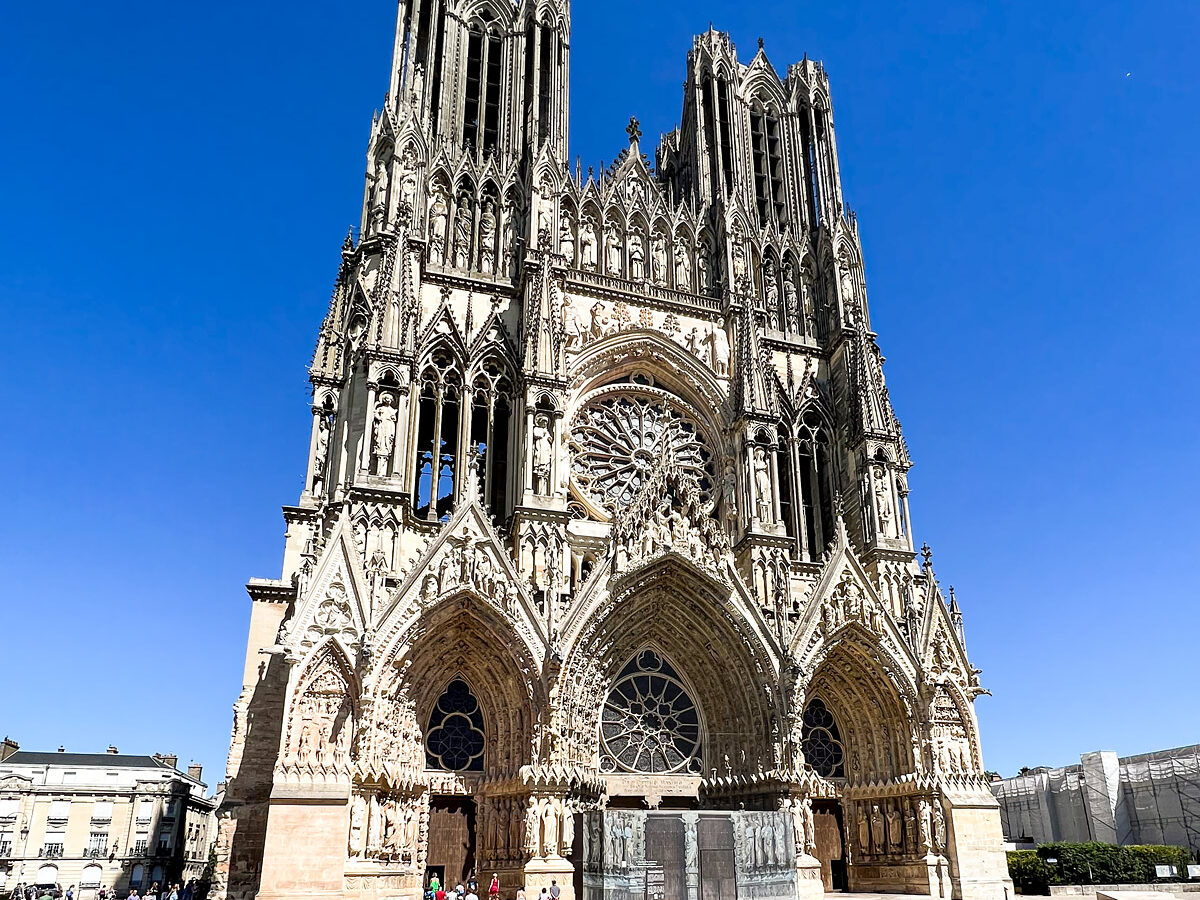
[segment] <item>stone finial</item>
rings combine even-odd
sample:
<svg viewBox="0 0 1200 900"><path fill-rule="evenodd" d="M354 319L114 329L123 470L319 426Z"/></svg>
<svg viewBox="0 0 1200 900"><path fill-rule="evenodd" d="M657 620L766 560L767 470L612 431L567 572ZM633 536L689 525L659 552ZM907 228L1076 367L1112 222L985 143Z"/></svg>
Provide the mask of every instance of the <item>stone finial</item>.
<svg viewBox="0 0 1200 900"><path fill-rule="evenodd" d="M923 568L928 570L931 566L932 560L932 551L928 544L924 543L921 548L920 552L923 560Z"/></svg>
<svg viewBox="0 0 1200 900"><path fill-rule="evenodd" d="M629 136L631 146L637 145L642 134L639 121L636 117L632 116L626 129L626 131Z"/></svg>

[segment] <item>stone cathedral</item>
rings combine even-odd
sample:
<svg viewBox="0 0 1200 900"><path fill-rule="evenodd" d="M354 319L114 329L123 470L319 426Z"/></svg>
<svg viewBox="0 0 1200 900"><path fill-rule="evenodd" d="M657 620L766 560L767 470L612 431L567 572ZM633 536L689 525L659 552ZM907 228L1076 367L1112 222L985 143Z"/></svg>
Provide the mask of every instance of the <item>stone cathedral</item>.
<svg viewBox="0 0 1200 900"><path fill-rule="evenodd" d="M484 891L496 872L504 898L556 885L564 898L672 900L812 898L833 890L904 892L967 900L1005 897L1008 881L997 806L985 782L973 701L983 690L965 651L961 613L939 588L928 550L914 551L907 482L910 459L883 379L881 354L871 329L857 222L843 202L827 73L808 58L779 75L762 48L742 62L728 36L709 28L688 52L681 124L646 155L635 119L612 164L584 171L567 157L570 23L566 0L401 0L387 100L371 125L361 223L348 237L311 366L311 429L303 493L285 512L286 542L280 579L254 579L243 691L237 700L218 844L218 897L416 900L433 874L449 885L475 874Z"/></svg>

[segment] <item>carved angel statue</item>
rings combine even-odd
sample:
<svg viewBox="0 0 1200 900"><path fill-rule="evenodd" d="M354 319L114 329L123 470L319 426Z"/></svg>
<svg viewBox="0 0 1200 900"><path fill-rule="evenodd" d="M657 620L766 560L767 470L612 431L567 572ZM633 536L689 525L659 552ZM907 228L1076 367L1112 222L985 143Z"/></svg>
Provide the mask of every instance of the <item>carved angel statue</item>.
<svg viewBox="0 0 1200 900"><path fill-rule="evenodd" d="M430 245L430 259L442 265L445 261L445 245L449 213L447 197L440 189L435 195L431 205L429 216L430 224L429 247Z"/></svg>
<svg viewBox="0 0 1200 900"><path fill-rule="evenodd" d="M633 233L629 248L629 279L634 280L643 280L645 276L645 256L644 239L640 233Z"/></svg>
<svg viewBox="0 0 1200 900"><path fill-rule="evenodd" d="M690 259L686 249L681 244L675 248L675 286L677 290L688 291L692 289L691 278Z"/></svg>
<svg viewBox="0 0 1200 900"><path fill-rule="evenodd" d="M606 268L608 275L621 276L621 254L620 241L617 232L615 228L611 228L606 231L605 241L606 243Z"/></svg>
<svg viewBox="0 0 1200 900"><path fill-rule="evenodd" d="M653 282L657 284L665 284L667 276L667 255L665 238L660 234L656 234L653 239L652 246L652 269L651 273Z"/></svg>
<svg viewBox="0 0 1200 900"><path fill-rule="evenodd" d="M595 272L597 260L597 249L596 230L593 222L589 217L584 223L581 234L581 263L584 268Z"/></svg>

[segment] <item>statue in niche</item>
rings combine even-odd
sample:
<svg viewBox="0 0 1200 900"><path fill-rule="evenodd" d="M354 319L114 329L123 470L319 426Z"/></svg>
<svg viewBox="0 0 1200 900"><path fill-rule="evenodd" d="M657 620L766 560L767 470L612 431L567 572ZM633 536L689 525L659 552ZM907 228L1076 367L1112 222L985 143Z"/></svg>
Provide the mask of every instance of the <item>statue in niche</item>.
<svg viewBox="0 0 1200 900"><path fill-rule="evenodd" d="M734 284L737 289L744 292L749 280L745 248L744 242L740 230L735 229L732 236L731 254L732 258L732 271Z"/></svg>
<svg viewBox="0 0 1200 900"><path fill-rule="evenodd" d="M905 806L904 818L906 839L905 845L907 852L915 855L918 851L918 846L919 842L918 837L917 814L914 803L911 799Z"/></svg>
<svg viewBox="0 0 1200 900"><path fill-rule="evenodd" d="M872 845L872 852L878 855L883 853L884 841L884 818L881 810L879 804L873 804L870 818Z"/></svg>
<svg viewBox="0 0 1200 900"><path fill-rule="evenodd" d="M667 255L665 238L660 234L656 234L653 239L652 246L652 266L651 271L652 279L655 284L665 284L667 277Z"/></svg>
<svg viewBox="0 0 1200 900"><path fill-rule="evenodd" d="M581 233L581 263L583 268L592 271L596 271L597 257L597 241L595 224L591 218L586 218L584 222Z"/></svg>
<svg viewBox="0 0 1200 900"><path fill-rule="evenodd" d="M417 184L415 157L410 152L405 155L401 179L401 205L411 210L415 207Z"/></svg>
<svg viewBox="0 0 1200 900"><path fill-rule="evenodd" d="M857 812L857 821L856 819L858 844L860 850L865 856L871 852L870 828L868 819L864 807L860 805Z"/></svg>
<svg viewBox="0 0 1200 900"><path fill-rule="evenodd" d="M380 397L374 413L374 432L372 449L375 462L375 475L387 475L395 441L397 411L393 394L385 392Z"/></svg>
<svg viewBox="0 0 1200 900"><path fill-rule="evenodd" d="M364 847L365 819L366 815L366 801L364 797L356 794L352 801L350 817L350 827L348 848L350 856L355 857L362 855Z"/></svg>
<svg viewBox="0 0 1200 900"><path fill-rule="evenodd" d="M901 815L894 803L890 803L887 810L886 817L888 844L889 852L893 854L901 853L902 835Z"/></svg>
<svg viewBox="0 0 1200 900"><path fill-rule="evenodd" d="M605 233L606 251L606 268L607 274L618 277L621 275L621 252L619 236L615 227L610 227Z"/></svg>
<svg viewBox="0 0 1200 900"><path fill-rule="evenodd" d="M843 257L840 261L842 269L840 282L844 311L847 325L856 325L858 312L858 304L853 276L851 270L849 261L847 257Z"/></svg>
<svg viewBox="0 0 1200 900"><path fill-rule="evenodd" d="M545 413L540 413L535 417L533 431L533 459L534 493L544 496L550 494L550 485L552 450L552 443L549 416Z"/></svg>
<svg viewBox="0 0 1200 900"><path fill-rule="evenodd" d="M644 239L640 232L634 232L630 240L629 253L629 279L634 280L645 280L645 252Z"/></svg>
<svg viewBox="0 0 1200 900"><path fill-rule="evenodd" d="M773 313L778 310L778 299L779 295L775 267L773 262L769 257L765 262L763 268L763 283L766 308Z"/></svg>
<svg viewBox="0 0 1200 900"><path fill-rule="evenodd" d="M513 275L513 261L515 253L515 245L514 240L516 211L514 202L510 196L505 202L502 214L503 221L502 225L501 248L501 268L504 274Z"/></svg>
<svg viewBox="0 0 1200 900"><path fill-rule="evenodd" d="M390 158L379 157L375 164L369 203L371 211L370 219L373 232L381 229L385 223L386 217L389 181Z"/></svg>
<svg viewBox="0 0 1200 900"><path fill-rule="evenodd" d="M495 250L496 219L492 202L489 200L484 203L479 225L479 241L480 247L479 262L480 270L486 274L492 274L494 270Z"/></svg>
<svg viewBox="0 0 1200 900"><path fill-rule="evenodd" d="M893 524L893 511L889 487L886 476L886 472L883 466L875 465L872 469L873 485L879 521L880 532L886 537L894 537Z"/></svg>
<svg viewBox="0 0 1200 900"><path fill-rule="evenodd" d="M473 208L470 196L464 193L458 198L458 208L455 216L454 235L454 263L457 268L464 269L468 266L472 226Z"/></svg>
<svg viewBox="0 0 1200 900"><path fill-rule="evenodd" d="M691 280L690 260L686 249L681 244L675 248L675 288L682 291L688 291L692 289Z"/></svg>
<svg viewBox="0 0 1200 900"><path fill-rule="evenodd" d="M785 265L783 273L783 283L784 297L783 314L785 329L790 332L799 333L799 303L795 281L795 272L790 262Z"/></svg>
<svg viewBox="0 0 1200 900"><path fill-rule="evenodd" d="M773 522L770 468L765 449L759 446L754 448L753 461L754 480L756 493L758 519L763 522Z"/></svg>
<svg viewBox="0 0 1200 900"><path fill-rule="evenodd" d="M576 314L574 306L569 297L565 293L562 298L561 311L564 324L564 350L577 350L583 346L585 335L585 331Z"/></svg>
<svg viewBox="0 0 1200 900"><path fill-rule="evenodd" d="M575 261L575 238L571 220L564 214L559 230L559 253L566 258L569 265L573 265Z"/></svg>
<svg viewBox="0 0 1200 900"><path fill-rule="evenodd" d="M430 222L429 251L431 261L441 264L445 264L445 246L449 214L448 201L444 191L439 188L436 193L432 202L429 215Z"/></svg>
<svg viewBox="0 0 1200 900"><path fill-rule="evenodd" d="M730 348L728 339L722 322L720 327L710 326L705 342L708 347L708 362L717 377L725 377L729 376L730 360Z"/></svg>
<svg viewBox="0 0 1200 900"><path fill-rule="evenodd" d="M811 336L816 334L816 323L815 308L813 300L813 278L811 269L806 262L801 268L800 279L801 307L807 333Z"/></svg>
<svg viewBox="0 0 1200 900"><path fill-rule="evenodd" d="M710 254L710 250L707 243L701 243L698 249L696 262L698 277L698 286L699 291L703 292L711 288L710 267L711 259Z"/></svg>
<svg viewBox="0 0 1200 900"><path fill-rule="evenodd" d="M325 485L326 471L330 433L330 417L323 412L317 415L314 455L313 461L312 494L320 494L323 490Z"/></svg>
<svg viewBox="0 0 1200 900"><path fill-rule="evenodd" d="M726 523L731 536L735 533L738 516L736 493L737 478L733 464L730 460L726 463L722 479L722 497L725 508Z"/></svg>
<svg viewBox="0 0 1200 900"><path fill-rule="evenodd" d="M402 841L402 831L397 800L389 797L384 807L384 832L383 850L386 855L394 857L399 855Z"/></svg>

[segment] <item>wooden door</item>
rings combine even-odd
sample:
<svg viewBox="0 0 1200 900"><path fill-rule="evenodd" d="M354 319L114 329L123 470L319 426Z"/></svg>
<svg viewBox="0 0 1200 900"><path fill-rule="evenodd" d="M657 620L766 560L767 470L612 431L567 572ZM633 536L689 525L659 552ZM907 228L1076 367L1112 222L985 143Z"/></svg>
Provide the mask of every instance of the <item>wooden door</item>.
<svg viewBox="0 0 1200 900"><path fill-rule="evenodd" d="M736 868L733 827L732 822L726 817L700 817L697 830L700 877L700 900L737 900Z"/></svg>
<svg viewBox="0 0 1200 900"><path fill-rule="evenodd" d="M845 890L847 886L841 810L839 804L833 801L813 801L813 807L816 850L816 857L821 862L822 879L826 891Z"/></svg>
<svg viewBox="0 0 1200 900"><path fill-rule="evenodd" d="M434 797L431 802L429 825L426 884L433 869L441 868L444 873L443 883L449 891L459 882L465 882L475 867L475 839L476 809L473 799L458 797Z"/></svg>

